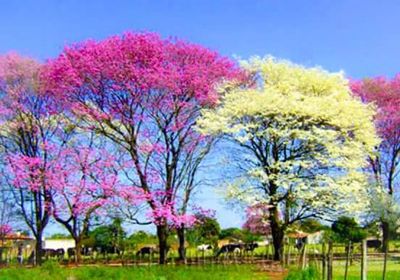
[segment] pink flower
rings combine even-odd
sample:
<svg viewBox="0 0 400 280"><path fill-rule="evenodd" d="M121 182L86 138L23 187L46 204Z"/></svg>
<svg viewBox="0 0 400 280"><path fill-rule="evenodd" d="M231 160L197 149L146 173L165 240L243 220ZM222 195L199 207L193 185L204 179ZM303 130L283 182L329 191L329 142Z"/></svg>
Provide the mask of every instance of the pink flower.
<svg viewBox="0 0 400 280"><path fill-rule="evenodd" d="M12 227L8 224L1 224L0 227L0 237L3 237L11 233L12 233Z"/></svg>
<svg viewBox="0 0 400 280"><path fill-rule="evenodd" d="M271 229L268 218L269 218L269 211L270 207L271 206L260 203L254 205L247 208L246 211L246 220L244 224L243 223L243 228L249 231L254 234L264 235L264 236L270 233Z"/></svg>

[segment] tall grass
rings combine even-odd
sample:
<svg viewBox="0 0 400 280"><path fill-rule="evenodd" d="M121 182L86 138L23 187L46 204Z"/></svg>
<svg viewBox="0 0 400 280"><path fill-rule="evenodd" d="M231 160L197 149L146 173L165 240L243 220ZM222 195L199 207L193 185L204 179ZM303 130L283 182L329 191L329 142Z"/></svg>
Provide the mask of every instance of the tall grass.
<svg viewBox="0 0 400 280"><path fill-rule="evenodd" d="M45 263L42 267L29 269L27 268L12 268L0 270L0 280L90 280L129 280L133 279L138 280L216 280L220 279L229 280L266 280L266 275L255 271L255 267L243 265L228 265L224 266L220 265L208 266L148 266L122 267L107 267L103 266L91 267L63 268L54 263Z"/></svg>
<svg viewBox="0 0 400 280"><path fill-rule="evenodd" d="M320 276L317 269L316 268L311 266L303 270L296 270L290 271L288 275L286 276L285 280L316 280L320 279Z"/></svg>
<svg viewBox="0 0 400 280"><path fill-rule="evenodd" d="M302 271L292 266L288 275L284 280L317 280L321 279L320 274L316 267L311 267L306 269ZM382 261L370 261L368 264L368 280L382 280L382 270L383 266ZM387 270L388 268L386 280L400 280L400 263L397 261L391 261L388 265ZM335 261L333 267L333 280L344 280L344 266L343 262L339 262ZM358 263L350 266L349 271L348 280L359 280L361 272L360 264Z"/></svg>

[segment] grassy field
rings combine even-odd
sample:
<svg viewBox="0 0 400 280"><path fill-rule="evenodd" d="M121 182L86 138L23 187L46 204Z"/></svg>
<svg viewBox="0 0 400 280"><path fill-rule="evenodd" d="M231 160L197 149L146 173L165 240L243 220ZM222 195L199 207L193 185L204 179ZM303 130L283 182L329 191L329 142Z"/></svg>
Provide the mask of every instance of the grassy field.
<svg viewBox="0 0 400 280"><path fill-rule="evenodd" d="M383 266L382 262L372 262L368 264L368 280L382 280L382 274ZM400 263L396 262L389 262L387 269L387 280L400 280ZM360 265L356 265L349 268L349 280L360 280ZM344 264L334 266L334 279L343 279L344 273Z"/></svg>
<svg viewBox="0 0 400 280"><path fill-rule="evenodd" d="M49 262L38 268L22 268L16 267L12 268L0 269L0 280L84 280L89 279L126 280L130 279L141 280L221 280L267 280L268 278L265 272L261 272L255 265L215 265L193 266L176 266L170 265L162 267L157 265L147 266L123 267L89 266L83 267L62 268L57 264ZM368 264L368 280L374 280L382 279L382 262L372 262ZM388 267L387 280L400 280L400 263L396 262L389 262ZM344 263L334 262L334 280L342 280L344 275ZM320 278L305 277L300 272L295 272L296 268L292 268L288 279L293 280L317 280ZM352 265L349 270L349 280L356 280L360 279L360 265Z"/></svg>
<svg viewBox="0 0 400 280"><path fill-rule="evenodd" d="M315 268L307 269L304 271L298 271L294 266L290 271L287 280L318 280L322 278L317 276L319 273L315 272ZM382 280L382 262L372 262L368 264L368 280ZM392 262L388 263L387 272L387 280L400 280L400 263ZM334 262L333 279L335 280L340 280L344 279L344 263ZM360 265L354 265L349 267L349 271L348 280L360 280Z"/></svg>
<svg viewBox="0 0 400 280"><path fill-rule="evenodd" d="M270 246L265 246L259 247L254 250L254 256L262 256L271 255L273 251L272 245L268 245ZM313 245L309 244L311 245L307 245L307 251L309 254L316 253L323 253L322 244L317 244ZM187 257L202 257L203 254L197 251L196 247L188 247L187 250ZM345 254L345 244L335 244L333 248L333 253L335 254L340 253ZM400 251L400 241L391 241L389 244L390 251ZM299 252L295 247L293 243L290 246L290 251L292 258L298 256ZM355 244L353 253L358 254L356 253L361 253L361 243ZM171 250L169 256L173 258L177 258L179 253L175 250ZM210 251L204 252L204 257L209 257L214 256L216 252ZM373 248L369 248L367 253L371 254L379 252ZM288 246L285 246L285 252L289 251L288 250ZM327 245L326 248L327 251Z"/></svg>
<svg viewBox="0 0 400 280"><path fill-rule="evenodd" d="M232 265L228 266L167 266L163 267L157 266L129 267L100 267L61 268L53 264L45 264L43 267L30 269L28 268L9 268L0 270L0 280L84 280L88 279L99 280L130 280L132 279L139 280L216 280L220 279L227 280L266 280L267 278L264 273L257 272L254 267L246 266L243 265L239 266Z"/></svg>

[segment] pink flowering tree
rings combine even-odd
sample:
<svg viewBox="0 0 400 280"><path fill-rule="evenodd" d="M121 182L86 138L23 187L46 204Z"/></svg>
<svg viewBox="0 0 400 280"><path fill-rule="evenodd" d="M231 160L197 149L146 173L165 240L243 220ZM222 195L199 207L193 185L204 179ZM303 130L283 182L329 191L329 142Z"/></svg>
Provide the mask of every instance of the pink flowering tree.
<svg viewBox="0 0 400 280"><path fill-rule="evenodd" d="M257 235L267 236L271 234L271 230L270 226L269 217L270 213L269 212L270 207L262 203L257 203L257 204L247 207L246 212L246 219L243 225L243 229L247 230L251 233Z"/></svg>
<svg viewBox="0 0 400 280"><path fill-rule="evenodd" d="M192 192L183 192L194 186L195 177L199 165L209 149L211 138L200 136L194 129L199 112L203 108L215 106L219 97L215 89L217 83L236 77L239 72L232 62L205 48L179 40L161 39L158 35L149 33L127 33L121 36L115 36L99 42L90 41L66 47L61 55L47 64L42 76L46 82L45 89L63 103L71 112L85 123L86 127L110 140L125 152L126 159L132 163L126 173L132 186L141 188L146 195L151 218L157 229L160 251L159 263L165 263L167 243L170 223L181 229L193 220L187 216L185 205L177 201L189 201Z"/></svg>
<svg viewBox="0 0 400 280"><path fill-rule="evenodd" d="M12 233L12 227L10 225L6 224L1 224L0 227L0 236L3 241L4 239L8 234Z"/></svg>
<svg viewBox="0 0 400 280"><path fill-rule="evenodd" d="M0 238L1 242L0 253L0 260L2 263L3 259L3 252L6 239L7 235L8 235L12 233L12 229L11 225L3 223L1 224L0 225Z"/></svg>
<svg viewBox="0 0 400 280"><path fill-rule="evenodd" d="M54 173L58 179L57 183L53 185L53 215L56 221L65 227L75 241L76 248L75 258L78 263L80 260L80 254L83 238L87 236L92 219L96 216L100 215L106 211L107 207L112 207L113 198L117 193L121 185L115 158L104 149L100 149L95 147L93 138L86 141L81 137L80 140L84 145L77 145L63 149L53 166L53 168L50 172Z"/></svg>
<svg viewBox="0 0 400 280"><path fill-rule="evenodd" d="M1 247L1 251L0 251L2 254L2 251L4 244L5 240L7 236L8 235L12 233L12 229L11 225L7 224L0 224L0 231ZM2 255L1 253L0 256L0 260L2 260Z"/></svg>
<svg viewBox="0 0 400 280"><path fill-rule="evenodd" d="M10 54L0 57L0 123L1 127L0 134L1 143L4 153L3 157L8 170L5 174L7 182L11 185L16 204L23 219L32 232L36 240L36 263L41 264L42 233L49 221L52 211L52 183L58 179L47 173L48 162L57 156L58 151L53 149L51 143L55 141L61 146L67 141L68 130L62 125L65 121L57 112L57 108L48 96L40 94L38 90L39 86L38 75L41 67L39 63L29 58L22 57L16 54Z"/></svg>
<svg viewBox="0 0 400 280"><path fill-rule="evenodd" d="M12 229L11 225L7 224L0 224L0 238L1 242L0 253L0 262L4 261L3 260L3 251L5 247L4 247L7 235L11 234L12 233Z"/></svg>
<svg viewBox="0 0 400 280"><path fill-rule="evenodd" d="M0 238L1 242L0 251L0 262L4 261L3 260L4 246L5 238L8 234L12 232L12 228L18 223L18 210L15 205L12 193L7 183L6 176L3 175L0 179ZM4 165L2 164L0 168L0 173L5 174Z"/></svg>
<svg viewBox="0 0 400 280"><path fill-rule="evenodd" d="M365 103L373 103L377 109L377 113L375 116L375 124L382 141L378 148L376 157L370 159L370 170L377 185L382 187L387 195L394 197L399 187L400 161L400 73L392 79L383 77L369 78L359 81L352 81L352 90L354 94L360 97ZM385 252L388 245L389 235L389 228L390 224L383 214L381 218L383 235L383 249Z"/></svg>

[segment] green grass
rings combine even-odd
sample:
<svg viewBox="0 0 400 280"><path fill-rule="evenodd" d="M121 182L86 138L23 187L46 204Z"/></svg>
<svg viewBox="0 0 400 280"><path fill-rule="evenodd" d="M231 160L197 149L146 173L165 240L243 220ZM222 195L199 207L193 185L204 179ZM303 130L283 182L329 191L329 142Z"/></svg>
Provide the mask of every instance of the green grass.
<svg viewBox="0 0 400 280"><path fill-rule="evenodd" d="M317 273L317 270L313 268L299 271L294 267L290 270L289 275L284 280L319 280L321 273ZM370 262L368 265L368 280L381 280L382 276L383 262ZM387 269L387 280L400 280L400 264L397 262L389 262ZM334 280L344 280L344 269L345 271L344 263L334 262L333 277ZM360 280L360 265L349 266L348 280Z"/></svg>
<svg viewBox="0 0 400 280"><path fill-rule="evenodd" d="M162 266L155 265L149 266L111 267L97 265L99 266L84 266L77 268L62 268L57 263L48 262L39 268L21 268L17 267L0 269L0 280L78 280L95 279L126 280L130 279L141 280L216 280L220 279L229 280L267 280L266 274L258 271L256 266L244 265L215 265L193 266L176 266L172 265ZM368 265L368 280L374 280L382 279L382 262L374 262L370 261ZM294 266L287 279L294 280L318 280L314 271L298 272ZM392 261L388 263L387 280L400 280L400 263ZM344 262L335 262L333 275L335 280L342 280L344 277ZM360 264L358 263L349 267L349 280L356 280L360 279Z"/></svg>
<svg viewBox="0 0 400 280"><path fill-rule="evenodd" d="M290 271L286 277L285 280L316 280L320 279L320 274L319 274L317 269L313 267L310 267L301 271L297 270Z"/></svg>
<svg viewBox="0 0 400 280"><path fill-rule="evenodd" d="M141 280L215 280L221 279L228 280L266 280L265 274L256 271L255 267L240 265L234 265L224 266L220 265L208 266L163 266L109 267L102 266L94 267L62 268L54 264L46 264L40 268L9 268L0 270L0 280L7 280L84 280L88 279L126 280L130 279Z"/></svg>
<svg viewBox="0 0 400 280"><path fill-rule="evenodd" d="M369 262L368 265L368 280L381 280L382 278L383 262ZM389 262L387 268L387 275L386 280L400 280L400 263L396 262ZM348 280L360 280L360 265L354 265L349 267L349 275ZM339 266L334 267L333 273L334 279L344 279L344 263Z"/></svg>

